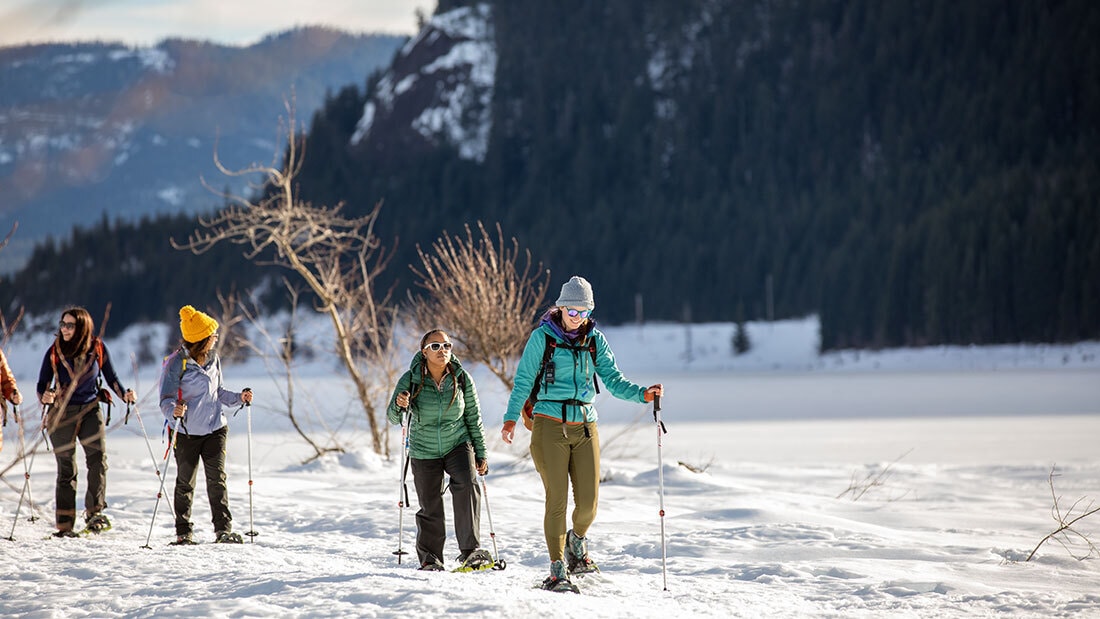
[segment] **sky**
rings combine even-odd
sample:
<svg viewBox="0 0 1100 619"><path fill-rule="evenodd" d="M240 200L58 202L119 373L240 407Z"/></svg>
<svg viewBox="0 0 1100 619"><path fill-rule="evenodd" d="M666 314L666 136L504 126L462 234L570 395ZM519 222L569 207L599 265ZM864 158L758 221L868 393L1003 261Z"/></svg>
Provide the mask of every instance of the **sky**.
<svg viewBox="0 0 1100 619"><path fill-rule="evenodd" d="M6 46L53 41L102 40L123 43L134 46L150 46L167 37L207 40L222 44L247 46L270 34L305 25L324 25L354 31L412 35L417 30L416 10L420 9L429 17L436 5L435 0L326 0L319 2L292 0L0 0L0 46Z"/></svg>
<svg viewBox="0 0 1100 619"><path fill-rule="evenodd" d="M129 424L117 407L108 432L107 512L115 527L97 537L52 539L54 456L38 444L40 409L23 405L32 500L19 502L24 483L17 424L8 422L0 464L0 549L3 563L0 616L185 617L405 618L410 616L655 618L698 617L940 618L1100 616L1098 552L1079 538L1041 542L1055 528L1053 496L1067 520L1100 502L1100 463L1094 438L1100 433L1100 341L1066 346L950 347L816 355L816 320L747 324L754 351L731 362L732 324L620 326L603 330L626 376L645 385L656 378L666 385L660 417L667 428L658 450L652 407L597 395L602 477L598 517L588 533L590 554L602 572L573 579L581 594L540 591L549 563L541 527L543 488L526 450L531 434L522 428L511 446L498 438L507 392L484 368L471 363L487 433L490 470L483 481L481 543L505 568L474 573L419 572L411 554L399 565L394 550L413 551L417 498L402 512L398 505L401 462L371 452L363 415L332 356L330 328L319 314L302 321L298 342L321 352L296 366L295 411L303 429L326 445L330 427L348 451L305 462L310 450L288 425L278 366L266 368L259 357L223 366L227 389L254 388L255 406L228 419L227 477L236 531L258 533L242 546L212 544L213 532L201 474L193 508L197 546L170 547L174 529L166 499L157 500L161 469L171 489L177 474L166 453L155 397L159 362L119 372L140 398ZM22 388L30 391L50 330L23 327L4 346ZM107 343L115 360L136 351L144 330L160 343L175 324L133 326ZM1076 529L1100 543L1100 513L1077 522ZM775 404L801 399L800 413L768 418ZM449 521L444 561L454 568L458 547ZM78 505L83 508L84 462L78 456ZM387 443L399 455L400 429L391 426ZM877 411L856 410L867 398L877 401ZM957 414L958 401L970 402L972 414Z"/></svg>

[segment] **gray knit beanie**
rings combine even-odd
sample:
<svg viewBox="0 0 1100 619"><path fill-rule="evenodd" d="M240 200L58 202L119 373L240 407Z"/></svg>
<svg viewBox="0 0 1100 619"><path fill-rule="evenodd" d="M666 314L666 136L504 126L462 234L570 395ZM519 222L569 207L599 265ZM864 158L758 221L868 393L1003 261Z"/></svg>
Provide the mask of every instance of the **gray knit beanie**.
<svg viewBox="0 0 1100 619"><path fill-rule="evenodd" d="M559 297L555 304L560 307L567 307L584 308L590 310L594 309L594 298L591 285L585 278L578 276L572 276L569 281L563 284Z"/></svg>

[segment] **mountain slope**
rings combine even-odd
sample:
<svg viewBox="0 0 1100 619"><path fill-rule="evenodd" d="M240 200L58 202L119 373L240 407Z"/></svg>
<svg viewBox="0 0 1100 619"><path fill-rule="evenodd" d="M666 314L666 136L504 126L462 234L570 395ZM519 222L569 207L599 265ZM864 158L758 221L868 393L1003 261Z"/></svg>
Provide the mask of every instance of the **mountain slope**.
<svg viewBox="0 0 1100 619"><path fill-rule="evenodd" d="M0 49L0 206L0 223L6 233L12 221L20 221L19 233L0 258L5 271L25 260L31 245L48 233L65 234L72 225L95 223L103 213L132 220L146 214L208 211L220 205L220 200L201 185L200 176L216 188L244 189L246 179L227 179L214 168L214 149L229 168L242 168L253 162L269 162L279 154L278 129L286 98L294 99L300 119L308 120L328 93L349 84L361 83L367 74L388 62L404 38L384 35L353 35L322 28L302 28L275 35L247 48L171 39L151 48L128 48L114 43L38 45Z"/></svg>

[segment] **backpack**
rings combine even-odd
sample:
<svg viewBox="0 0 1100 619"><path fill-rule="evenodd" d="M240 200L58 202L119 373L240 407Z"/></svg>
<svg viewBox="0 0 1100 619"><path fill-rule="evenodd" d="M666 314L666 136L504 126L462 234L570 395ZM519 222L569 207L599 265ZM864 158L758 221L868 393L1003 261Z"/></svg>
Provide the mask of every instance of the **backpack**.
<svg viewBox="0 0 1100 619"><path fill-rule="evenodd" d="M544 333L545 341L543 356L530 393L522 408L521 418L525 427L529 430L533 430L533 408L538 399L538 391L541 382L544 390L551 384L555 382L554 366L549 362L556 348L562 348L577 351L587 350L590 354L595 368L597 355L595 340L589 336L587 345L575 345L560 343L549 334ZM598 378L594 373L593 377L596 394L600 393Z"/></svg>
<svg viewBox="0 0 1100 619"><path fill-rule="evenodd" d="M158 387L158 393L162 393L162 387L164 378L171 359L178 354L181 358L181 367L177 389L177 402L183 402L182 391L182 380L183 376L186 371L188 357L183 348L181 347L164 357ZM164 428L170 428L169 423L165 419ZM186 426L183 426L181 418L181 425L186 433Z"/></svg>
<svg viewBox="0 0 1100 619"><path fill-rule="evenodd" d="M100 338L96 336L92 336L92 350L95 354L99 371L96 378L97 386L97 401L107 405L106 424L104 425L109 426L111 421L111 411L113 403L113 398L110 389L103 386L103 382L102 373L105 360L107 356L104 344ZM56 346L51 346L50 353L51 365L53 372L56 378L59 358ZM73 376L74 382L77 378Z"/></svg>
<svg viewBox="0 0 1100 619"><path fill-rule="evenodd" d="M178 354L181 358L181 367L179 379L179 384L177 390L177 401L182 403L182 379L186 369L188 357L183 348L181 347L164 357L162 364L160 383L163 384L163 380L171 359Z"/></svg>

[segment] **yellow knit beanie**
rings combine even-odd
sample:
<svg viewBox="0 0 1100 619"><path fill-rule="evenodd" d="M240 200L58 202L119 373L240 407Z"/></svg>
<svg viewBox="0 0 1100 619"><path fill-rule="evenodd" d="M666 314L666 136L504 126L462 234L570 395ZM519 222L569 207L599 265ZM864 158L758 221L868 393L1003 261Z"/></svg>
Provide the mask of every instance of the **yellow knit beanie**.
<svg viewBox="0 0 1100 619"><path fill-rule="evenodd" d="M198 342L208 337L217 331L219 325L217 321L208 315L202 312L197 310L191 305L186 305L179 310L181 332L184 340L190 343Z"/></svg>

